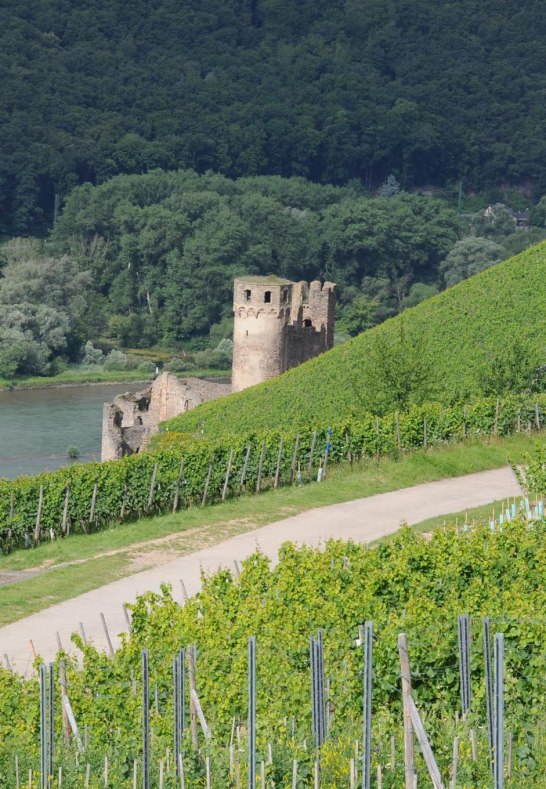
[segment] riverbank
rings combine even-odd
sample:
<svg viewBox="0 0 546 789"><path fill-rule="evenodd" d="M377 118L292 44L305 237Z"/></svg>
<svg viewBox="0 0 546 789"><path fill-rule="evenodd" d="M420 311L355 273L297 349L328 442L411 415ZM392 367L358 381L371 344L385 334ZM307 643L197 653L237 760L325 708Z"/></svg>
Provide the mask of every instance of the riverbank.
<svg viewBox="0 0 546 789"><path fill-rule="evenodd" d="M84 372L69 370L54 376L48 377L25 377L17 378L11 381L0 377L0 391L14 391L34 389L65 388L96 386L107 384L118 385L126 383L132 385L140 384L145 385L154 379L155 374L146 376L137 370ZM220 378L230 378L231 371L207 369L198 369L179 374L179 377Z"/></svg>

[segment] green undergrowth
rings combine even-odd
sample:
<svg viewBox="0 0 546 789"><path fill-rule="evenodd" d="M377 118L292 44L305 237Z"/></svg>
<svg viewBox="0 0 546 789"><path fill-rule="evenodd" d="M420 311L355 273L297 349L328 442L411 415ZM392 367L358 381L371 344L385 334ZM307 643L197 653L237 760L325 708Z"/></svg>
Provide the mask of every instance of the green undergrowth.
<svg viewBox="0 0 546 789"><path fill-rule="evenodd" d="M544 242L459 284L344 344L278 377L245 391L203 405L166 423L165 429L210 436L272 428L299 429L305 424L317 425L370 411L381 412L412 402L436 400L445 404L464 401L483 394L485 385L498 392L513 388L518 375L524 376L523 367L537 367L545 362L546 312L546 246Z"/></svg>
<svg viewBox="0 0 546 789"><path fill-rule="evenodd" d="M258 496L245 496L205 508L193 507L177 513L118 525L96 533L77 535L44 543L35 548L0 557L0 573L29 570L40 571L39 575L0 588L0 625L4 625L54 604L99 587L135 571L133 560L136 555L145 558L146 551L157 546L157 541L169 539L167 546L181 556L230 537L314 508L340 503L433 481L501 467L511 460L519 464L535 444L536 435L518 434L506 438L471 440L464 444L420 451L395 459L389 458L371 459L331 466L326 481L268 491ZM47 577L47 596L42 592Z"/></svg>
<svg viewBox="0 0 546 789"><path fill-rule="evenodd" d="M256 635L256 757L265 764L266 786L289 787L294 768L299 789L313 786L314 752L311 723L309 638L322 628L326 701L329 723L326 741L320 750L322 788L333 789L349 785L350 758L360 761L362 736L363 649L356 641L363 622L373 621L372 774L382 767L384 789L398 789L404 782L403 739L398 635L407 633L413 699L425 725L444 785L448 785L455 735L459 738L458 786L490 787L486 715L486 688L482 642L482 617L489 616L491 634L504 633L504 704L506 737L512 736L511 774L505 780L506 789L543 789L546 765L544 717L546 619L541 614L546 608L546 523L515 519L508 528L491 531L486 523L467 530L440 528L428 540L404 527L394 539L373 548L332 539L322 550L285 544L275 567L259 551L245 561L240 576L225 569L204 580L202 591L181 607L166 586L160 594L146 593L131 607L132 627L113 659L73 637L76 654L66 657L69 699L80 730L86 732L84 751L76 760L74 747L63 746L60 715L56 721L56 767L63 765L63 788L81 787L87 763L90 767L93 787L99 786L106 755L109 765L111 787L131 789L133 760L140 760L142 649L148 650L152 702L150 706L152 787L159 784L159 762L173 746L173 656L181 649L196 644L196 690L212 736L207 743L199 732L200 758L193 756L188 728L183 737L186 787L193 789L206 787L205 756L210 757L211 787L231 786L230 752L240 767L242 789L246 789L246 745L248 638ZM36 678L25 680L0 669L0 698L9 715L0 716L0 778L2 785L13 786L15 753L25 774L39 765L39 692ZM461 720L457 616L470 615L470 657L471 711ZM180 785L170 762L162 768L165 789ZM416 767L420 783L427 784L428 777L420 750L416 747ZM476 733L477 759L471 758L470 729ZM394 737L395 765L389 762ZM59 655L53 680L58 681Z"/></svg>

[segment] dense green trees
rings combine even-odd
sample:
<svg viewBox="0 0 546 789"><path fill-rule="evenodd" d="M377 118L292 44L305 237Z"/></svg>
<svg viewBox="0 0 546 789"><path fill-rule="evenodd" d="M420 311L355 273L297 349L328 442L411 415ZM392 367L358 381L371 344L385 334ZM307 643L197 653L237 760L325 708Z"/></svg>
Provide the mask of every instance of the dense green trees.
<svg viewBox="0 0 546 789"><path fill-rule="evenodd" d="M7 305L0 317L1 330L21 331L22 321L9 316L12 308L27 310L24 305L46 306L59 314L65 340L44 356L20 353L21 364L16 366L12 350L4 374L48 372L56 356L72 362L81 358L85 341L102 339L124 348L161 346L192 351L213 349L232 333L231 306L233 277L243 274L277 274L294 280L320 278L337 282L339 299L337 322L339 336L353 336L498 261L544 236L546 229L518 230L506 206L494 205L494 215L456 213L444 200L395 190L388 196L370 197L355 181L344 187L319 185L297 177L262 176L234 179L211 173L155 170L147 174L118 176L98 186L87 184L75 188L66 199L55 228L46 242L15 239L0 246L0 304ZM34 340L38 329L25 329Z"/></svg>
<svg viewBox="0 0 546 789"><path fill-rule="evenodd" d="M55 359L61 355L73 360L78 356L82 342L92 326L88 326L89 304L93 302L90 272L79 270L75 261L65 256L56 258L46 255L40 242L16 239L3 245L0 250L4 264L0 281L0 376L10 378L17 374L47 374L55 371Z"/></svg>
<svg viewBox="0 0 546 789"><path fill-rule="evenodd" d="M49 244L54 252L78 261L79 267L91 275L95 323L124 346L148 345L160 342L171 347L200 337L207 343L210 334L214 344L231 333L230 317L233 277L242 273L265 274L274 273L296 280L322 277L336 280L341 291L340 327L352 335L401 310L411 285L416 281L434 286L439 277L438 266L459 238L461 227L457 215L440 200L401 193L393 197L369 199L355 186L340 188L316 185L297 178L260 177L234 180L211 174L202 176L186 171L171 173L156 171L143 176L120 176L98 187L84 185L70 193Z"/></svg>
<svg viewBox="0 0 546 789"><path fill-rule="evenodd" d="M338 0L293 3L286 0L190 0L122 3L118 0L86 0L68 5L57 0L6 0L0 10L0 122L3 130L0 157L0 234L40 233L52 225L56 194L61 200L80 182L102 183L115 174L187 167L202 173L212 170L234 177L262 174L301 175L318 182L347 183L354 179L372 189L396 180L404 190L413 185L454 183L462 179L472 188L495 188L507 184L526 184L545 192L544 157L546 23L541 4L535 0L500 4L494 0L458 0L454 2Z"/></svg>
<svg viewBox="0 0 546 789"><path fill-rule="evenodd" d="M446 285L450 286L477 273L491 265L500 261L504 256L505 252L501 245L489 239L469 236L461 239L457 242L442 262L440 268L443 273Z"/></svg>

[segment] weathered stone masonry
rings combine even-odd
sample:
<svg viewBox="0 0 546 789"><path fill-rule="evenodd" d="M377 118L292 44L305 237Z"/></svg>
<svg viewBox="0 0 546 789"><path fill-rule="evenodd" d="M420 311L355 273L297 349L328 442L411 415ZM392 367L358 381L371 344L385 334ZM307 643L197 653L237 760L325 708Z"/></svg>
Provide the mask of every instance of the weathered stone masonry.
<svg viewBox="0 0 546 789"><path fill-rule="evenodd" d="M315 281L295 283L275 277L247 277L234 280L234 319L232 385L192 378L180 379L169 373L163 373L149 386L139 392L120 395L104 406L101 457L103 461L119 458L139 451L146 446L151 436L158 432L160 422L192 409L202 403L251 386L278 375L332 348L334 335L335 284Z"/></svg>
<svg viewBox="0 0 546 789"><path fill-rule="evenodd" d="M192 409L205 401L212 400L230 393L231 385L194 378L180 379L166 371L156 378L152 384L140 392L123 394L116 397L113 403L105 403L103 412L101 461L116 459L139 451L145 447L151 436L158 432L160 422Z"/></svg>
<svg viewBox="0 0 546 789"><path fill-rule="evenodd" d="M335 285L331 283L307 282L294 283L276 278L257 277L235 279L234 296L234 319L232 385L233 391L238 391L274 377L333 347L334 334Z"/></svg>

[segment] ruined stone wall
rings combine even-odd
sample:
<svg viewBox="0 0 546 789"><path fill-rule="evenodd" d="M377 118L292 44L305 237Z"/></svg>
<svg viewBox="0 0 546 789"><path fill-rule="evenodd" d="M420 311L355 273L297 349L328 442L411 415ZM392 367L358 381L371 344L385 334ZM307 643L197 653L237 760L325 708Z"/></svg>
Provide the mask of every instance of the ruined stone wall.
<svg viewBox="0 0 546 789"><path fill-rule="evenodd" d="M238 391L276 376L333 347L334 334L335 284L315 281L309 284L305 282L294 283L276 278L258 277L236 279L234 291L234 349L232 379L232 391Z"/></svg>
<svg viewBox="0 0 546 789"><path fill-rule="evenodd" d="M256 277L235 279L234 294L234 324L233 345L232 390L239 391L277 375L285 369L285 330L291 318L292 285L291 281Z"/></svg>
<svg viewBox="0 0 546 789"><path fill-rule="evenodd" d="M248 387L274 377L333 347L334 331L335 287L333 283L307 282L295 283L275 277L248 277L234 280L234 319L232 385L222 384L194 378L180 379L169 373L162 373L150 386L138 393L129 393L116 397L113 403L104 405L101 460L109 460L137 452L144 448L152 435L158 432L160 422L172 418L205 402Z"/></svg>
<svg viewBox="0 0 546 789"><path fill-rule="evenodd" d="M115 459L138 452L145 447L151 436L158 432L160 422L178 415L206 401L229 394L231 390L230 385L195 378L179 379L174 375L166 372L156 378L151 385L136 393L127 393L116 397L113 403L104 404L101 455L101 461Z"/></svg>

